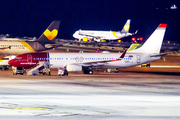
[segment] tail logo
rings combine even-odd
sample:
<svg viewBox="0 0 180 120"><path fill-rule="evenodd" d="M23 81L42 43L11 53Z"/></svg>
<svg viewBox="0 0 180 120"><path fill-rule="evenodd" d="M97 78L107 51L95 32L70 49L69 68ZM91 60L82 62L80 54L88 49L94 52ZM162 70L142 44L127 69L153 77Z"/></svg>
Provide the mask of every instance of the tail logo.
<svg viewBox="0 0 180 120"><path fill-rule="evenodd" d="M49 40L53 40L57 35L58 33L59 32L55 29L51 31L50 32L47 28L44 33L44 34Z"/></svg>
<svg viewBox="0 0 180 120"><path fill-rule="evenodd" d="M130 27L129 25L124 25L125 32L126 31L128 31Z"/></svg>

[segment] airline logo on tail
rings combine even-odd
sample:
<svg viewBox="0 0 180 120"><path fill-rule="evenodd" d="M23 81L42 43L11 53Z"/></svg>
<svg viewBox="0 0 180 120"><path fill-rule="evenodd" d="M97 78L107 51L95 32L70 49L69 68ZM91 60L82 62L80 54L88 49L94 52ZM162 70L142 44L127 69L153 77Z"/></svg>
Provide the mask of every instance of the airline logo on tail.
<svg viewBox="0 0 180 120"><path fill-rule="evenodd" d="M160 28L161 28L165 29L167 25L168 24L161 24L157 27Z"/></svg>
<svg viewBox="0 0 180 120"><path fill-rule="evenodd" d="M124 25L124 30L127 31L129 30L130 26L131 25Z"/></svg>
<svg viewBox="0 0 180 120"><path fill-rule="evenodd" d="M51 31L47 29L46 29L44 33L44 34L49 40L53 40L57 35L58 34L58 30L54 29Z"/></svg>

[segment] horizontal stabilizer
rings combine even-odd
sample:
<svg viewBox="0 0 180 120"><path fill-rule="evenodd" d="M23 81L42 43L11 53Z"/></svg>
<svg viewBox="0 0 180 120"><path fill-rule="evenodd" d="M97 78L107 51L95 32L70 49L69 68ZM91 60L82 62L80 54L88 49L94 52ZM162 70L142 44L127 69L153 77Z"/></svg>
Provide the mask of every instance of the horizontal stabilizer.
<svg viewBox="0 0 180 120"><path fill-rule="evenodd" d="M173 52L169 52L165 53L155 54L150 55L150 57L154 57L163 56L165 55L177 53L177 51Z"/></svg>

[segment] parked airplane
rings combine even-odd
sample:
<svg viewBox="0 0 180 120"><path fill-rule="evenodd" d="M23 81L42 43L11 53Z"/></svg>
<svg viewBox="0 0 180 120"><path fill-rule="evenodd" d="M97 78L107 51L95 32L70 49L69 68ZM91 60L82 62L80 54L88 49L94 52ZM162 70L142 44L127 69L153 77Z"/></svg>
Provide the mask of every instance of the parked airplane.
<svg viewBox="0 0 180 120"><path fill-rule="evenodd" d="M33 52L37 52L47 50L57 46L59 45L55 44L56 36L57 36L59 27L60 21L53 21L43 33L39 38L34 41L0 41L0 54L12 54L10 55L15 54L19 54Z"/></svg>
<svg viewBox="0 0 180 120"><path fill-rule="evenodd" d="M9 60L13 59L17 56L11 55L10 56L6 56L1 59L0 62L0 68L3 70L7 70L10 65L8 64Z"/></svg>
<svg viewBox="0 0 180 120"><path fill-rule="evenodd" d="M130 19L128 19L122 30L120 32L118 31L119 32L113 31L98 31L84 30L80 30L76 31L73 35L74 38L79 39L79 41L84 40L82 41L87 41L87 39L93 39L95 41L100 42L100 40L116 40L124 37L131 36L137 33L137 31L134 33L129 33L130 23Z"/></svg>
<svg viewBox="0 0 180 120"><path fill-rule="evenodd" d="M160 24L158 27L147 40L140 48L130 51L126 53L125 55L126 51L123 53L106 53L108 54L100 53L30 53L19 55L16 58L9 61L9 64L13 66L18 67L30 68L35 67L29 71L30 73L28 74L34 74L38 72L40 70L48 66L51 68L67 68L62 70L64 70L63 75L68 75L68 72L73 71L82 71L82 69L85 74L93 74L92 68L100 67L103 68L114 68L129 67L151 62L160 59L161 57L160 51L167 24Z"/></svg>

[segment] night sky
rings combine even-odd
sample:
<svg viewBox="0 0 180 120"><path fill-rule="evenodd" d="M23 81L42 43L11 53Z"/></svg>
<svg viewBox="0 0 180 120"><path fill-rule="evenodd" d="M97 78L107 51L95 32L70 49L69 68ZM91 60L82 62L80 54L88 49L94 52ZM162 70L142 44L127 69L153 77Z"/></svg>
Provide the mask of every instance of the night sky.
<svg viewBox="0 0 180 120"><path fill-rule="evenodd" d="M26 36L31 37L39 37L42 33L53 20L61 20L59 31L58 38L65 39L73 39L72 35L75 31L80 29L89 30L107 30L120 31L125 23L127 19L131 19L131 23L130 32L134 32L138 30L137 36L143 36L145 40L157 27L161 23L168 23L167 30L165 36L165 40L172 40L180 43L180 7L178 1L180 0L0 0L0 34L10 34L16 37L22 37ZM174 3L179 8L175 10L169 9Z"/></svg>

